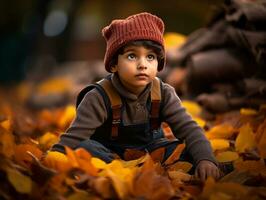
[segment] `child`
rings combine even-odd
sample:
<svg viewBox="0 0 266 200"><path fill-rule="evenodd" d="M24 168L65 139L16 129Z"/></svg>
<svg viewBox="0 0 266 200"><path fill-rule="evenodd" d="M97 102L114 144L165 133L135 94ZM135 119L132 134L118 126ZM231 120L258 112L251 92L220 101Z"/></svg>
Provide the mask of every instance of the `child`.
<svg viewBox="0 0 266 200"><path fill-rule="evenodd" d="M162 70L165 64L165 53L163 37L164 27L163 21L158 17L148 13L140 13L129 17L125 19L115 20L108 26L103 29L102 32L107 44L104 62L106 70L112 74L97 84L89 86L82 91L78 97L77 116L66 133L61 136L59 143L53 146L51 150L64 152L64 145L74 149L83 147L90 152L93 156L98 157L107 162L111 162L114 158L114 153L122 157L127 149L132 149L151 152L161 147L165 147L164 161L169 157L177 145L184 140L186 144L186 150L193 159L193 163L196 167L196 174L204 181L209 175L218 178L219 172L209 143L203 134L202 130L191 118L185 111L181 104L180 100L171 86L162 82L156 77L157 71ZM161 122L167 122L170 126L174 134L179 139L173 140L169 140L165 138L160 127Z"/></svg>

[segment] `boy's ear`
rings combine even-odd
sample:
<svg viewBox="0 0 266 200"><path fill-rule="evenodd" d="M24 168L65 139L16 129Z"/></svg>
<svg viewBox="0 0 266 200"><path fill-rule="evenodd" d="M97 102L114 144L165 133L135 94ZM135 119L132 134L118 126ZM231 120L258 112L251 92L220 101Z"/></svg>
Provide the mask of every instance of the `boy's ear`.
<svg viewBox="0 0 266 200"><path fill-rule="evenodd" d="M113 73L117 72L117 65L113 65L115 66L111 66L110 71Z"/></svg>

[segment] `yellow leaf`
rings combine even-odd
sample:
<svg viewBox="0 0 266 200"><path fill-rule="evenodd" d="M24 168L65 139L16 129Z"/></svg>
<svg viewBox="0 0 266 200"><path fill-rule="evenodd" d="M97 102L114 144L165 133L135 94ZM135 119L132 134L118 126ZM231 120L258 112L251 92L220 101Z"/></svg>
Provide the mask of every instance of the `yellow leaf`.
<svg viewBox="0 0 266 200"><path fill-rule="evenodd" d="M48 149L59 140L58 136L57 136L54 134L50 132L46 132L44 135L39 138L39 143L44 149Z"/></svg>
<svg viewBox="0 0 266 200"><path fill-rule="evenodd" d="M167 49L172 48L176 48L183 44L185 42L186 38L186 36L179 33L172 32L167 32L169 33L165 33L164 37L166 50Z"/></svg>
<svg viewBox="0 0 266 200"><path fill-rule="evenodd" d="M111 178L115 190L120 198L123 199L128 193L132 191L133 185L133 179L135 175L137 168L125 168L120 160L113 160L110 164L109 163L104 171L107 177Z"/></svg>
<svg viewBox="0 0 266 200"><path fill-rule="evenodd" d="M64 172L64 171L68 171L72 166L68 159L68 158L65 154L55 151L48 151L48 152L44 159L44 163L46 166L56 170Z"/></svg>
<svg viewBox="0 0 266 200"><path fill-rule="evenodd" d="M258 114L258 112L256 110L252 109L245 108L241 108L240 110L240 114L242 115L246 115L253 116Z"/></svg>
<svg viewBox="0 0 266 200"><path fill-rule="evenodd" d="M70 105L66 107L62 115L58 121L58 126L63 129L69 125L76 115L76 110L74 106Z"/></svg>
<svg viewBox="0 0 266 200"><path fill-rule="evenodd" d="M210 139L211 146L213 150L213 151L226 149L230 147L230 143L229 140L221 139L212 139L211 141Z"/></svg>
<svg viewBox="0 0 266 200"><path fill-rule="evenodd" d="M228 151L224 151L226 152L222 152L216 155L216 159L220 162L230 162L238 159L239 157L238 153L236 152Z"/></svg>
<svg viewBox="0 0 266 200"><path fill-rule="evenodd" d="M71 87L71 81L67 79L61 78L56 78L52 79L49 79L46 81L38 85L37 88L36 87L38 93L45 94L53 93L68 92Z"/></svg>
<svg viewBox="0 0 266 200"><path fill-rule="evenodd" d="M222 125L218 125L213 127L208 131L205 134L208 139L228 139L232 137L235 131L235 130L231 125L227 124L220 124Z"/></svg>
<svg viewBox="0 0 266 200"><path fill-rule="evenodd" d="M255 138L254 134L249 124L246 124L241 127L238 135L235 142L235 149L239 152L244 152L248 150L250 150L256 147Z"/></svg>
<svg viewBox="0 0 266 200"><path fill-rule="evenodd" d="M18 171L14 169L8 168L6 170L9 182L11 183L16 190L17 191L20 193L28 194L31 193L32 188L33 184L32 180L29 177L22 174Z"/></svg>
<svg viewBox="0 0 266 200"><path fill-rule="evenodd" d="M187 112L193 116L193 117L198 116L199 116L202 110L200 106L196 103L192 101L184 100L186 101L182 101L182 105L186 108Z"/></svg>
<svg viewBox="0 0 266 200"><path fill-rule="evenodd" d="M206 124L206 123L207 122L202 119L198 117L193 117L193 118L199 126L203 128Z"/></svg>
<svg viewBox="0 0 266 200"><path fill-rule="evenodd" d="M98 158L94 157L91 158L91 163L98 169L105 169L107 165L104 161Z"/></svg>

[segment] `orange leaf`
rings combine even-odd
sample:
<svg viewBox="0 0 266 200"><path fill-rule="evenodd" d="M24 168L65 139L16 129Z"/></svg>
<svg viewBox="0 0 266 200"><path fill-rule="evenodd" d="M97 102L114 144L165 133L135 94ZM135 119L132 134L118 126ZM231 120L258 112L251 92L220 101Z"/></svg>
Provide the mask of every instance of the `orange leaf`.
<svg viewBox="0 0 266 200"><path fill-rule="evenodd" d="M32 157L27 153L30 152L37 158L40 159L42 156L42 152L39 148L34 145L26 144L21 144L16 146L15 145L14 152L15 150L14 158L16 161L17 162L25 167L30 167L30 166L32 162Z"/></svg>
<svg viewBox="0 0 266 200"><path fill-rule="evenodd" d="M155 162L162 162L164 157L165 151L165 147L160 147L162 148L159 148L155 150L150 153L151 157L154 161Z"/></svg>
<svg viewBox="0 0 266 200"><path fill-rule="evenodd" d="M177 161L179 158L181 154L185 147L185 144L179 144L174 151L167 159L164 163L165 165L169 165Z"/></svg>
<svg viewBox="0 0 266 200"><path fill-rule="evenodd" d="M76 157L75 152L75 151L70 148L66 146L65 149L66 155L73 168L75 168L79 167L79 164Z"/></svg>
<svg viewBox="0 0 266 200"><path fill-rule="evenodd" d="M98 169L92 164L91 159L92 157L90 153L83 148L78 148L80 149L76 149L74 153L75 153L76 159L76 160L78 163L79 168L84 170L87 174L94 176L96 176L98 171Z"/></svg>
<svg viewBox="0 0 266 200"><path fill-rule="evenodd" d="M137 198L151 199L154 200L169 199L174 196L175 192L171 184L170 180L165 177L161 176L157 174L156 173L154 169L152 170L153 169L137 174L134 184L134 193L133 195Z"/></svg>

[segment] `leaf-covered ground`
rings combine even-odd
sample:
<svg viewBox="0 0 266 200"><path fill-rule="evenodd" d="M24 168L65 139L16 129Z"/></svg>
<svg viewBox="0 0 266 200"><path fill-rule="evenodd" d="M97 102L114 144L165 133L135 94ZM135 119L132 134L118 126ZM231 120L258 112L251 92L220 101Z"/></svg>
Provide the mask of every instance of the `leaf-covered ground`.
<svg viewBox="0 0 266 200"><path fill-rule="evenodd" d="M130 161L117 159L108 164L92 156L83 149L73 150L66 148L66 155L59 153L46 151L57 141L59 137L69 125L75 114L75 109L73 105L43 109L34 110L24 104L29 94L29 88L25 84L14 87L2 88L0 93L0 199L30 199L51 200L55 199L64 200L103 199L154 199L158 200L177 199L208 199L212 200L249 199L266 199L266 105L262 105L258 110L244 108L219 115L212 121L206 121L200 117L201 109L198 105L192 102L184 101L184 105L192 116L205 131L206 136L211 142L214 153L221 165L222 176L220 180L214 180L210 178L203 182L188 173L191 167L189 163L176 161L183 149L184 145L179 146L174 153L164 164L160 163L165 149L159 149L151 155L141 155L137 152L128 152L128 158L136 158ZM165 123L163 127L167 137L172 138L171 131ZM41 93L52 88L41 88Z"/></svg>

